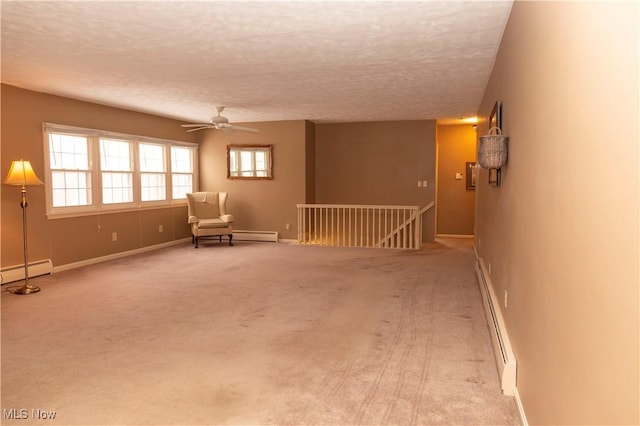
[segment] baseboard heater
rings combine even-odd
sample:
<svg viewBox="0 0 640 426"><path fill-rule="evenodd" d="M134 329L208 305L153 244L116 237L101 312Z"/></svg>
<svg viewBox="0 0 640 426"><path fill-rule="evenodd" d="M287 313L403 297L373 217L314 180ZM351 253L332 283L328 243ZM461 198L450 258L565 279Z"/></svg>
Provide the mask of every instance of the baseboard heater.
<svg viewBox="0 0 640 426"><path fill-rule="evenodd" d="M501 383L502 392L506 395L514 395L516 388L516 379L517 365L507 333L506 328L499 307L498 301L493 290L492 284L482 259L477 259L475 268L479 286L482 294L482 298L493 346L496 363Z"/></svg>
<svg viewBox="0 0 640 426"><path fill-rule="evenodd" d="M25 277L25 273L24 264L20 264L0 269L0 283L4 284L16 281L23 280ZM30 262L28 266L29 279L30 278L53 273L53 268L52 262L50 259L38 260L40 261Z"/></svg>
<svg viewBox="0 0 640 426"><path fill-rule="evenodd" d="M233 241L257 241L278 242L278 232L272 231L259 231L237 230L233 230Z"/></svg>

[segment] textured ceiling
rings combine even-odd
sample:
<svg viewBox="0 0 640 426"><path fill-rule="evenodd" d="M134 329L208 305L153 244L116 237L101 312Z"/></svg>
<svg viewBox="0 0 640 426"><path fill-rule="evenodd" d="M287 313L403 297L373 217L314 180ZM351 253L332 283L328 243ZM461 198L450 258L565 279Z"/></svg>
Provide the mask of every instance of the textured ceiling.
<svg viewBox="0 0 640 426"><path fill-rule="evenodd" d="M512 5L511 1L423 1L413 2L363 1L231 2L209 1L192 2L118 1L49 2L3 1L1 7L2 82L23 88L190 121L209 120L218 104L227 107L224 113L232 122L269 121L306 119L316 122L339 122L449 118L476 115Z"/></svg>

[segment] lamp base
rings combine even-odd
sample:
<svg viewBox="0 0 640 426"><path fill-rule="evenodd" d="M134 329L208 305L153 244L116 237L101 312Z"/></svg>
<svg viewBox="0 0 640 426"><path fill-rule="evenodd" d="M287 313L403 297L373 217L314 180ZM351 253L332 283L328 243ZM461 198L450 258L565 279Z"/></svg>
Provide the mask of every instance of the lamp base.
<svg viewBox="0 0 640 426"><path fill-rule="evenodd" d="M29 284L26 284L20 287L16 286L7 288L7 292L8 291L13 294L26 295L33 293L39 292L40 288L36 286L33 286Z"/></svg>

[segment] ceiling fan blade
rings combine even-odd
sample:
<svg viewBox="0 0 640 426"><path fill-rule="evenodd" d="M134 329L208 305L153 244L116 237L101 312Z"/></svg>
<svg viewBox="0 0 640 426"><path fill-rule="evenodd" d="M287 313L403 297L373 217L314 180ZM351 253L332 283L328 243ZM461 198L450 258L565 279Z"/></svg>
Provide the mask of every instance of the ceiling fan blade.
<svg viewBox="0 0 640 426"><path fill-rule="evenodd" d="M213 127L208 125L203 127L192 128L186 131L189 132L196 131L210 128L214 128Z"/></svg>
<svg viewBox="0 0 640 426"><path fill-rule="evenodd" d="M210 126L210 123L195 123L191 124L183 124L180 126L186 128L191 127L199 127Z"/></svg>
<svg viewBox="0 0 640 426"><path fill-rule="evenodd" d="M235 130L247 131L252 132L259 132L259 130L257 129L247 127L232 125L230 125L225 127Z"/></svg>

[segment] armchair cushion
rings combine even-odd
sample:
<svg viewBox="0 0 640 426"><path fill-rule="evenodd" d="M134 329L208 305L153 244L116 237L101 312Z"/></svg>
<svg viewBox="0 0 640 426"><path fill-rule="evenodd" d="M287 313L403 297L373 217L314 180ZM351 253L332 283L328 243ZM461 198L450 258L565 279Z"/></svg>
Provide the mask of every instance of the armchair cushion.
<svg viewBox="0 0 640 426"><path fill-rule="evenodd" d="M202 219L197 222L197 225L198 229L219 228L224 228L228 227L229 223L223 220L218 218L213 218L215 219Z"/></svg>
<svg viewBox="0 0 640 426"><path fill-rule="evenodd" d="M200 219L195 216L189 216L188 221L189 224L197 224L198 228L207 227L211 227L207 225L207 221L214 221L212 220L224 222L224 227L233 222L233 215L227 214L228 215L223 215L218 218L220 219Z"/></svg>

